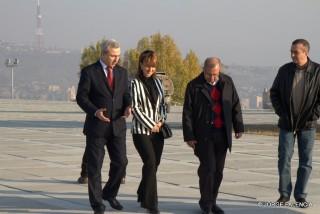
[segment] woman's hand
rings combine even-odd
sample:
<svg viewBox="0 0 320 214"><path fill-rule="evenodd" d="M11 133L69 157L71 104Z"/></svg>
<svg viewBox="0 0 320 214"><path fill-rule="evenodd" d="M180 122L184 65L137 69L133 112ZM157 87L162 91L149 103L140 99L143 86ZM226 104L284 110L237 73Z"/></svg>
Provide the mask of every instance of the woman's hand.
<svg viewBox="0 0 320 214"><path fill-rule="evenodd" d="M160 128L157 123L152 129L151 132L155 133L159 133L160 129Z"/></svg>
<svg viewBox="0 0 320 214"><path fill-rule="evenodd" d="M156 124L159 128L160 129L163 124L163 122L159 121L161 122L159 122Z"/></svg>

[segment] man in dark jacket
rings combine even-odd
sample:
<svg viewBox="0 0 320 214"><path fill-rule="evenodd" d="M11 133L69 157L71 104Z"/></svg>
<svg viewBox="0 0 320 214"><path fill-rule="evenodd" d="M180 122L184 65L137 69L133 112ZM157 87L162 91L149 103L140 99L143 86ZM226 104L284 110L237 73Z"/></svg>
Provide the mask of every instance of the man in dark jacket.
<svg viewBox="0 0 320 214"><path fill-rule="evenodd" d="M297 137L299 154L299 165L296 183L294 191L294 196L297 202L300 202L301 207L307 207L306 196L307 196L306 189L307 184L312 168L312 151L314 143L316 122L319 117L320 113L320 65L308 59L308 54L310 47L308 41L302 39L298 39L292 42L291 51L291 57L293 61L284 65L280 68L270 91L270 98L276 113L279 117L278 125L280 129L279 138L278 156L279 188L280 197L277 202L285 203L290 200L290 196L292 191L291 173L291 160L294 149L295 138Z"/></svg>
<svg viewBox="0 0 320 214"><path fill-rule="evenodd" d="M86 113L86 118L84 126L84 133L86 136L86 151L88 180L89 198L91 206L96 214L104 213L105 207L101 199L107 200L114 209L120 210L123 208L116 198L122 178L124 176L127 163L125 138L126 136L126 124L125 117L130 116L131 106L131 99L128 87L128 75L126 70L118 65L120 54L120 48L118 43L113 40L108 40L101 43L101 55L100 60L95 63L84 68L81 72L77 95L77 103ZM106 145L110 159L109 179L103 189L101 185L101 169L103 162L105 151Z"/></svg>
<svg viewBox="0 0 320 214"><path fill-rule="evenodd" d="M194 149L195 155L199 158L200 164L198 171L200 191L201 197L199 201L200 207L204 214L211 212L219 214L225 213L216 203L218 192L223 176L223 171L228 147L231 152L232 140L232 128L234 129L236 138L240 138L244 130L241 108L239 98L235 86L230 76L220 73L221 67L221 63L220 58L212 57L205 60L203 72L197 77L188 83L185 96L183 111L183 130L184 140L188 145Z"/></svg>

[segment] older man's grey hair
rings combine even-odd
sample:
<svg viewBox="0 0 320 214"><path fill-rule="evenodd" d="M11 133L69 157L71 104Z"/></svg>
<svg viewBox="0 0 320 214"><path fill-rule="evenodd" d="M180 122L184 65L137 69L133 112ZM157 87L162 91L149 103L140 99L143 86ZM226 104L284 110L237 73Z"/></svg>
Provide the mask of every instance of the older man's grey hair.
<svg viewBox="0 0 320 214"><path fill-rule="evenodd" d="M106 40L102 41L101 46L101 54L107 53L110 48L120 48L120 46L119 42L115 41L117 40L111 39L110 40Z"/></svg>
<svg viewBox="0 0 320 214"><path fill-rule="evenodd" d="M213 61L219 64L220 67L222 64L221 59L217 57L209 57L205 59L204 64L204 68L206 66Z"/></svg>

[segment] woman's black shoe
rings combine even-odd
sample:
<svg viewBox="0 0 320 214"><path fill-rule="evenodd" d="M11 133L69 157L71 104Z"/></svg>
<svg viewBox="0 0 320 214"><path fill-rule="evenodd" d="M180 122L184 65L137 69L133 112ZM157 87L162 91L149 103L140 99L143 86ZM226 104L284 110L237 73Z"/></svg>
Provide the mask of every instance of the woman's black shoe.
<svg viewBox="0 0 320 214"><path fill-rule="evenodd" d="M224 211L217 205L213 205L211 211L212 209L212 213L215 214L224 214Z"/></svg>

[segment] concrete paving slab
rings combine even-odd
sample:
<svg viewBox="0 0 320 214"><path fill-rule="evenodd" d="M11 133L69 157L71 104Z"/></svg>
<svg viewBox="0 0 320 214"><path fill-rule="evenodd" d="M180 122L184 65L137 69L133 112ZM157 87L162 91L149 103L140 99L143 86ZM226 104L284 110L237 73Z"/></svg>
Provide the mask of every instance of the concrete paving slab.
<svg viewBox="0 0 320 214"><path fill-rule="evenodd" d="M66 213L92 213L88 200L87 185L81 185L76 182L79 175L82 155L84 151L85 139L82 133L82 123L84 119L84 115L75 103L61 102L56 102L9 100L0 100L0 213L39 213L43 214ZM276 207L271 204L278 198L277 187L278 178L277 173L277 136L263 136L251 134L247 134L240 140L235 140L233 150L227 157L224 179L221 187L218 201L228 214L269 214L273 213L280 214L288 213L296 214L305 213L309 214L317 213L320 206L320 157L319 141L316 142L314 154L314 166L309 185L309 200L313 206L307 209L300 209L293 207ZM199 195L197 171L198 159L193 155L193 151L184 144L181 128L173 129L174 137L166 141L161 164L159 168L158 177L159 207L162 213L175 213L179 214L200 213L198 205ZM123 203L125 210L121 212L117 212L111 209L107 203L107 213L146 213L136 201L136 192L141 176L142 163L133 145L129 129L127 135L127 146L129 163L127 169L126 184L121 186L118 199ZM272 124L277 120L276 116L272 114L253 114L249 113L244 115L246 123L254 123L258 116L259 121ZM176 124L181 123L181 108L173 108L173 113L169 114L169 123ZM105 161L102 172L103 182L107 180L109 161L106 153ZM295 153L292 166L296 168L298 159ZM297 169L293 169L293 179L295 179L294 173Z"/></svg>

